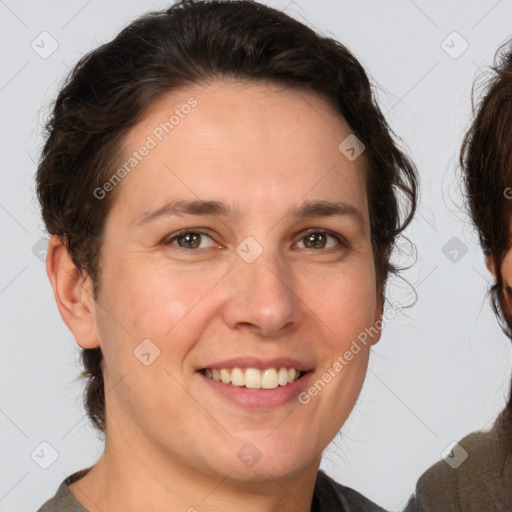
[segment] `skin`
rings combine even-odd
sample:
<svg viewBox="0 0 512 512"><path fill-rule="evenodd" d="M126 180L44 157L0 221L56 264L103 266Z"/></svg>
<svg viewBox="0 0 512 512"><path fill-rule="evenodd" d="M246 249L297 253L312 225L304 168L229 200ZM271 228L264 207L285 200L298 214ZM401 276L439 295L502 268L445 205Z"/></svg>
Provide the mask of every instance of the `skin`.
<svg viewBox="0 0 512 512"><path fill-rule="evenodd" d="M60 239L53 237L48 251L47 269L60 313L80 347L103 349L107 426L104 454L86 476L70 486L71 491L89 511L189 510L233 510L258 511L309 510L322 453L341 428L355 404L366 375L370 346L380 339L380 331L307 406L294 400L273 409L253 411L237 406L210 389L195 371L198 366L238 356L278 357L291 356L310 362L314 368L314 383L367 327L373 326L382 315L371 248L364 155L351 163L337 148L352 131L340 114L321 96L262 83L215 81L206 88L193 86L160 99L125 139L125 156L141 146L155 127L193 96L199 103L123 180L105 226L101 272L101 290L95 302L88 276L80 277ZM184 215L161 218L140 228L135 225L143 215L173 199L220 199L241 211L239 217L225 217ZM307 200L340 200L356 208L362 219L350 215L299 219L289 216L289 209ZM202 235L199 251L164 243L173 233L186 228L210 228L210 237ZM159 348L161 354L149 367L142 364L132 352L147 337ZM342 245L331 237L313 248L303 231L307 228L327 229L344 236L349 245ZM252 263L245 262L235 249L248 235L257 240L264 252ZM236 455L250 441L263 455L253 467L246 467Z"/></svg>
<svg viewBox="0 0 512 512"><path fill-rule="evenodd" d="M512 287L512 247L507 250L507 251L501 265L501 273L503 280L504 286L508 287Z"/></svg>
<svg viewBox="0 0 512 512"><path fill-rule="evenodd" d="M506 251L501 264L500 269L503 285L502 286L512 288L512 244ZM496 280L497 277L496 274L496 267L495 262L493 257L487 256L485 261L487 268ZM506 302L505 307L512 308L512 304L508 298L508 294L505 293Z"/></svg>

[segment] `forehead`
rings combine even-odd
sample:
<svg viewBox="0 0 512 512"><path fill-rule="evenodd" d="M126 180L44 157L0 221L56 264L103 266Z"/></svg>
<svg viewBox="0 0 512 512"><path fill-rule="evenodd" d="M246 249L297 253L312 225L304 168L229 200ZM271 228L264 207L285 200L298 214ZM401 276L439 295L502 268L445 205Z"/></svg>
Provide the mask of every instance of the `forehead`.
<svg viewBox="0 0 512 512"><path fill-rule="evenodd" d="M205 86L194 85L165 95L152 105L144 117L128 134L123 145L121 165L145 146L149 148L121 182L123 202L139 213L153 208L173 197L196 199L213 197L238 204L240 209L294 204L302 199L352 200L362 206L366 201L364 155L351 162L338 147L352 133L348 124L327 100L317 93L294 90L277 84L234 81L217 81Z"/></svg>

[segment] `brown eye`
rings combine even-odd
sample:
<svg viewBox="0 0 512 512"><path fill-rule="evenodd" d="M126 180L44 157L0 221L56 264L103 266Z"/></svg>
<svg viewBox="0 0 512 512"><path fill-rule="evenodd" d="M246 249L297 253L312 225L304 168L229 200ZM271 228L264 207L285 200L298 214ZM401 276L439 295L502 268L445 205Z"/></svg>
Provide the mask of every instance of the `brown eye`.
<svg viewBox="0 0 512 512"><path fill-rule="evenodd" d="M315 248L319 247L321 248L325 248L326 243L327 239L327 235L324 233L314 233L306 236L302 239L306 241L305 245L309 248L313 247Z"/></svg>
<svg viewBox="0 0 512 512"><path fill-rule="evenodd" d="M213 241L206 231L198 230L193 231L189 230L184 230L174 234L170 237L165 240L164 243L166 245L177 245L179 248L187 250L200 249L207 248L209 247L200 247L201 243L205 237ZM176 241L178 243L173 243Z"/></svg>
<svg viewBox="0 0 512 512"><path fill-rule="evenodd" d="M304 243L306 249L335 249L341 247L346 247L347 244L341 235L323 230L309 230L301 239ZM327 245L329 242L329 238L334 240L338 243L333 243L328 247Z"/></svg>
<svg viewBox="0 0 512 512"><path fill-rule="evenodd" d="M176 238L180 247L187 248L199 248L201 238L201 234L192 233L188 233L188 234L180 236Z"/></svg>

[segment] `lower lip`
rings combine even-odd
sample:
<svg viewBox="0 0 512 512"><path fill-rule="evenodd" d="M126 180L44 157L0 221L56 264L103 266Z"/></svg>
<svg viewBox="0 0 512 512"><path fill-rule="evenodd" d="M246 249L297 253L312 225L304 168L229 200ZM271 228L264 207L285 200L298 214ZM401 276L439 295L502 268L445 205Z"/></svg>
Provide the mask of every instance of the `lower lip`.
<svg viewBox="0 0 512 512"><path fill-rule="evenodd" d="M313 372L309 371L296 381L273 389L249 389L243 386L235 386L231 384L226 384L221 381L216 381L203 375L201 372L197 372L206 384L213 390L237 405L250 409L271 409L285 404L296 399L299 394L305 389L310 378Z"/></svg>

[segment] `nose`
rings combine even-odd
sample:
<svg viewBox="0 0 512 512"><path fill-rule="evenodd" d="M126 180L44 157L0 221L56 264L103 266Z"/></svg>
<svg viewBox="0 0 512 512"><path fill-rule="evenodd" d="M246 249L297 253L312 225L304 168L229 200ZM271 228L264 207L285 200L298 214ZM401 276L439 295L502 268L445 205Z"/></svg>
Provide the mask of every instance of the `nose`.
<svg viewBox="0 0 512 512"><path fill-rule="evenodd" d="M244 330L265 338L277 337L287 331L296 328L301 319L302 310L299 298L294 289L294 279L292 273L285 263L275 255L271 254L270 250L265 250L253 263L248 263L241 258L236 262L235 267L230 273L230 292L224 308L224 319L231 329Z"/></svg>

